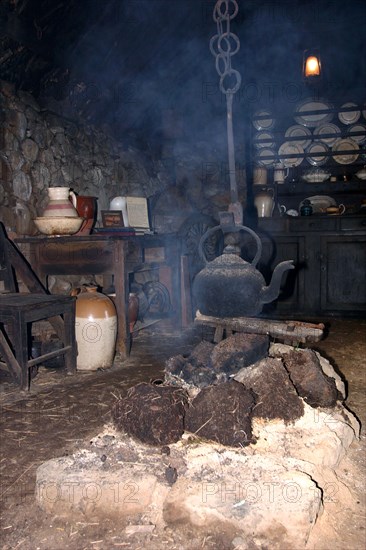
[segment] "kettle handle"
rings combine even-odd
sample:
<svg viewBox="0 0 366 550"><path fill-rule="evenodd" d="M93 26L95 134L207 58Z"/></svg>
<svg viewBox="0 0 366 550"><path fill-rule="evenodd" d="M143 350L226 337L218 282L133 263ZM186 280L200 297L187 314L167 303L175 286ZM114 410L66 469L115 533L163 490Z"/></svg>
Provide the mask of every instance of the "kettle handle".
<svg viewBox="0 0 366 550"><path fill-rule="evenodd" d="M253 230L246 226L240 225L235 225L235 231L242 230L248 233L255 239L257 246L257 250L255 256L250 264L255 268L260 259L262 254L262 243L260 238ZM204 249L204 244L208 238L212 236L217 230L222 230L221 224L211 228L204 233L199 241L198 250L199 255L206 265L209 263L206 256Z"/></svg>

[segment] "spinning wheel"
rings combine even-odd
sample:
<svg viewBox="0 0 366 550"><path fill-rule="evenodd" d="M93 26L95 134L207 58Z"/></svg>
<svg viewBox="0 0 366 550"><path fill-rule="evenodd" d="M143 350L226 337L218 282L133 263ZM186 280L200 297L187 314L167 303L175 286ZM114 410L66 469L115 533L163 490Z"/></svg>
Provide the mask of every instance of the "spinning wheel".
<svg viewBox="0 0 366 550"><path fill-rule="evenodd" d="M171 305L169 293L166 287L161 283L157 281L150 281L143 285L143 290L147 298L149 306L149 312L153 314L163 314L168 313L171 309Z"/></svg>
<svg viewBox="0 0 366 550"><path fill-rule="evenodd" d="M193 214L183 223L178 232L182 240L182 253L189 256L189 269L191 282L195 276L205 265L199 253L199 244L202 236L210 229L218 225L218 222L210 216L201 214ZM205 240L204 247L205 256L209 262L222 253L223 247L223 236L221 232L216 232Z"/></svg>

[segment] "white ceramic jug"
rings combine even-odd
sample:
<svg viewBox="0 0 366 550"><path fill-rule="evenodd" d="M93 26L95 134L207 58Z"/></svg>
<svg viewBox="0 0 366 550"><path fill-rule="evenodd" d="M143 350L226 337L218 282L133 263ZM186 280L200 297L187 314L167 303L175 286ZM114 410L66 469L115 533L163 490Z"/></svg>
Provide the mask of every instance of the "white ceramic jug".
<svg viewBox="0 0 366 550"><path fill-rule="evenodd" d="M273 189L268 189L270 190L260 192L255 196L254 203L258 213L258 217L262 218L265 217L270 217L272 216L275 204L274 197L274 193Z"/></svg>
<svg viewBox="0 0 366 550"><path fill-rule="evenodd" d="M78 217L78 213L76 209L76 197L74 193L67 187L50 187L48 190L49 202L43 213L43 217Z"/></svg>

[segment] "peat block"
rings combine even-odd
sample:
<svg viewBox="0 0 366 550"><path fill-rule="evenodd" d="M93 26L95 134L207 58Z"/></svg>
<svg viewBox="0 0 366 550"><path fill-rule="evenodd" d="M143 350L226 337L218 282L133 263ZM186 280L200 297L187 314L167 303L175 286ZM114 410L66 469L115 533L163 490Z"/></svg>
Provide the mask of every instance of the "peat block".
<svg viewBox="0 0 366 550"><path fill-rule="evenodd" d="M293 421L303 416L304 412L304 406L302 401L298 395L281 360L280 359L266 358L254 365L247 368L243 368L235 378L256 394L256 405L253 411L253 416L268 419L282 419L286 422Z"/></svg>
<svg viewBox="0 0 366 550"><path fill-rule="evenodd" d="M248 390L241 384L235 381L230 381L213 386L209 386L202 389L199 393L192 401L186 413L185 422L185 427L186 431L193 433L199 437L225 445L237 447L248 445L252 442L251 412L255 401L252 392Z"/></svg>
<svg viewBox="0 0 366 550"><path fill-rule="evenodd" d="M131 388L125 398L118 400L112 411L112 415L115 426L122 431L144 443L155 445L167 445L178 441L184 433L184 416L187 403L187 393L180 388L168 386L141 383Z"/></svg>
<svg viewBox="0 0 366 550"><path fill-rule="evenodd" d="M300 396L312 407L334 407L337 401L338 395L336 384L334 379L327 376L323 371L319 360L315 352L309 349L300 349L298 350L293 350L283 355L284 363L291 380Z"/></svg>
<svg viewBox="0 0 366 550"><path fill-rule="evenodd" d="M191 354L187 357L180 355L169 358L165 364L166 381L169 383L177 383L177 379L172 380L170 376L177 377L188 384L198 387L205 387L215 382L216 378L216 373L212 370L211 355L215 346L215 345L209 342L202 342L193 349Z"/></svg>
<svg viewBox="0 0 366 550"><path fill-rule="evenodd" d="M215 371L230 374L238 372L239 370L256 362L268 355L269 339L268 335L262 335L243 333L236 333L217 344L212 352L211 359L213 367Z"/></svg>

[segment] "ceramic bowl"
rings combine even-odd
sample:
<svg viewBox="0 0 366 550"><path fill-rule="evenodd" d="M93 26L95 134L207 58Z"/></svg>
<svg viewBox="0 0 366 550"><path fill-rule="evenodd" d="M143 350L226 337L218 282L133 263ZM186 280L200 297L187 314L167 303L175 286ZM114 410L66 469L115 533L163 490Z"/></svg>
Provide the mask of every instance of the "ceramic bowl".
<svg viewBox="0 0 366 550"><path fill-rule="evenodd" d="M33 220L35 225L39 232L45 235L53 236L58 235L71 235L77 233L80 229L85 218L77 217L38 217Z"/></svg>
<svg viewBox="0 0 366 550"><path fill-rule="evenodd" d="M302 179L308 182L309 183L320 183L326 180L330 177L330 173L320 169L318 170L312 170L302 175Z"/></svg>
<svg viewBox="0 0 366 550"><path fill-rule="evenodd" d="M361 179L362 180L366 180L366 166L365 166L356 173L357 178Z"/></svg>

